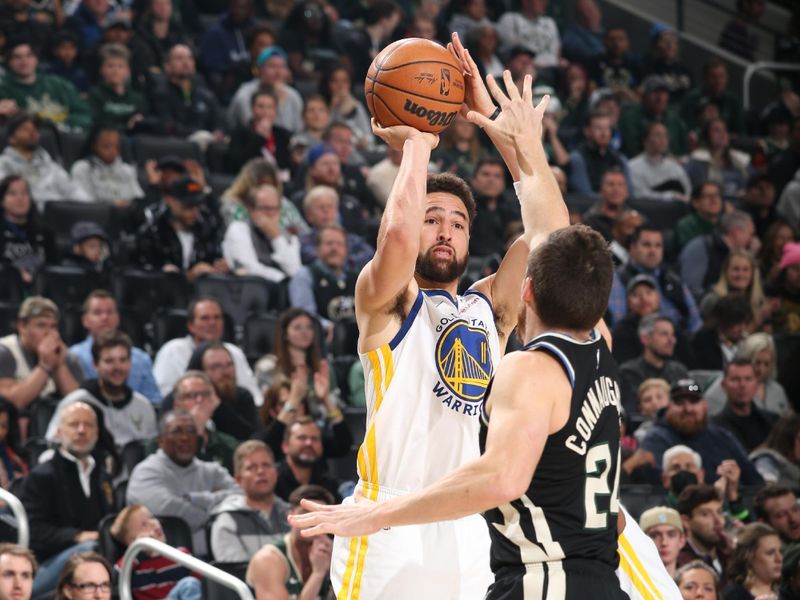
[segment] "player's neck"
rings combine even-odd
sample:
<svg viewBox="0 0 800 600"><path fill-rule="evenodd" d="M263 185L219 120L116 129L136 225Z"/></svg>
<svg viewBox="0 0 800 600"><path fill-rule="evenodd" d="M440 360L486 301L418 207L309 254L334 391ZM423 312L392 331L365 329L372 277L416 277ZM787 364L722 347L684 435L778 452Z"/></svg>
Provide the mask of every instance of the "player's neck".
<svg viewBox="0 0 800 600"><path fill-rule="evenodd" d="M458 291L458 279L450 283L442 283L431 281L415 273L415 279L420 289L425 290L437 290L447 292L450 296L455 297Z"/></svg>
<svg viewBox="0 0 800 600"><path fill-rule="evenodd" d="M526 343L539 336L546 333L557 333L574 339L580 342L590 339L592 330L582 331L560 328L549 326L543 323L533 314L530 311L526 320L525 337Z"/></svg>

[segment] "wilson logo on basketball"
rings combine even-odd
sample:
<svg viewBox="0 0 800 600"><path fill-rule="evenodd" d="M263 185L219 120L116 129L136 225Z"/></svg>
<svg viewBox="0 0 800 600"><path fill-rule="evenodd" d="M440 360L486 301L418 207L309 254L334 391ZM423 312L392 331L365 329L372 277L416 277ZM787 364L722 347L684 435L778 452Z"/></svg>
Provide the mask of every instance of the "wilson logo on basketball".
<svg viewBox="0 0 800 600"><path fill-rule="evenodd" d="M431 126L448 126L454 119L457 113L456 111L451 112L447 112L432 110L426 108L407 98L402 109L406 112L426 119Z"/></svg>
<svg viewBox="0 0 800 600"><path fill-rule="evenodd" d="M440 95L445 96L449 96L450 92L451 77L449 69L443 68L441 69L440 88Z"/></svg>

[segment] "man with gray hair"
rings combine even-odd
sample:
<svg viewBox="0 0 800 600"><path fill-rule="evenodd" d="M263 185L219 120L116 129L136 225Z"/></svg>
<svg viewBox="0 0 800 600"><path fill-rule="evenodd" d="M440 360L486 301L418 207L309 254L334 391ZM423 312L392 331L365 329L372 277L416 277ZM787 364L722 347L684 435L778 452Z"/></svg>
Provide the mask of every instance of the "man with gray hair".
<svg viewBox="0 0 800 600"><path fill-rule="evenodd" d="M207 553L205 527L211 509L227 496L240 491L235 481L223 467L213 462L201 461L196 457L199 437L194 417L184 410L173 410L163 415L159 423L159 450L138 464L132 471L127 490L127 504L144 504L153 514L179 517L185 520L193 532L193 543L195 554L204 557Z"/></svg>
<svg viewBox="0 0 800 600"><path fill-rule="evenodd" d="M19 409L24 409L38 398L53 395L60 398L77 389L83 379L83 372L77 357L70 353L61 338L58 330L59 310L55 302L40 296L31 296L22 303L17 316L16 333L0 338L0 393Z"/></svg>
<svg viewBox="0 0 800 600"><path fill-rule="evenodd" d="M681 252L679 258L681 277L697 300L719 279L723 263L730 251L743 249L756 253L760 246L751 216L742 211L737 210L722 215L713 233L693 238Z"/></svg>
<svg viewBox="0 0 800 600"><path fill-rule="evenodd" d="M640 415L637 393L639 386L646 378L660 378L671 384L680 379L688 376L688 370L682 363L671 359L674 351L676 342L675 329L672 321L668 318L657 314L644 316L640 321L637 332L643 347L642 356L627 361L620 365L620 375L622 382L624 407L629 415Z"/></svg>
<svg viewBox="0 0 800 600"><path fill-rule="evenodd" d="M258 440L248 440L239 445L234 456L235 479L245 495L231 495L216 507L211 528L211 554L214 560L222 562L247 562L264 545L275 542L291 529L287 519L290 505L274 494L277 478L277 472L273 453L265 443Z"/></svg>

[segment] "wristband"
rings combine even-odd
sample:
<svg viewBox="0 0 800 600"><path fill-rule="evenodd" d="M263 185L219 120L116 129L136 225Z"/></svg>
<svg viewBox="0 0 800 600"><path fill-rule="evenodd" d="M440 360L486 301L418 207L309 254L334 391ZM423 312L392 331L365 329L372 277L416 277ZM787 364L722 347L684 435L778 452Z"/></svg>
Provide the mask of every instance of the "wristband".
<svg viewBox="0 0 800 600"><path fill-rule="evenodd" d="M336 408L335 409L328 412L327 417L329 420L333 420L343 416L342 409Z"/></svg>
<svg viewBox="0 0 800 600"><path fill-rule="evenodd" d="M493 121L497 119L503 110L498 106L493 113L489 118L489 119Z"/></svg>
<svg viewBox="0 0 800 600"><path fill-rule="evenodd" d="M48 376L52 376L53 373L55 369L46 367L43 363L38 363L37 366L43 370Z"/></svg>

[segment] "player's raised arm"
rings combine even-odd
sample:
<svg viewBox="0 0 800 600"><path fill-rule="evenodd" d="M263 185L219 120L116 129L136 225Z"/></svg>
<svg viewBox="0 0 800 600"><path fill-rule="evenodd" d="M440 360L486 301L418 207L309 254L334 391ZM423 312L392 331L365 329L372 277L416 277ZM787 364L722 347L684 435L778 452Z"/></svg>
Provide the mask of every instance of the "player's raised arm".
<svg viewBox="0 0 800 600"><path fill-rule="evenodd" d="M405 290L413 278L425 212L427 170L431 152L438 143L438 136L406 126L379 127L373 119L373 131L391 147L404 151L400 167L385 208L380 225L375 256L360 273L356 289L356 308L360 327L363 320L377 312L384 311L389 304L396 302L399 294Z"/></svg>

